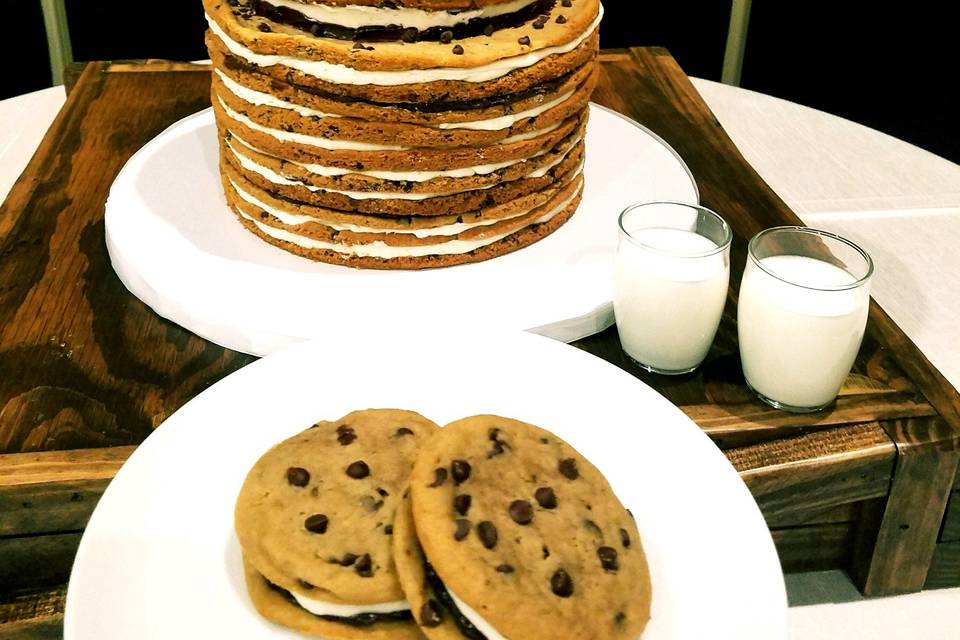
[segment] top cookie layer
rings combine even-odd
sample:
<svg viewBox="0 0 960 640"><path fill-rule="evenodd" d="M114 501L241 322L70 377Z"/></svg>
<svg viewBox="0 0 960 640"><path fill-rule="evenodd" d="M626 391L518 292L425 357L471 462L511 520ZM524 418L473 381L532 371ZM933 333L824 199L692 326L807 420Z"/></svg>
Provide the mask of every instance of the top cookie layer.
<svg viewBox="0 0 960 640"><path fill-rule="evenodd" d="M351 413L335 422L323 422L279 444L263 455L251 469L238 496L235 512L236 531L246 559L271 582L291 592L335 604L373 604L403 600L392 557L392 527L395 511L420 444L438 428L434 423L414 412L398 410L365 410Z"/></svg>
<svg viewBox="0 0 960 640"><path fill-rule="evenodd" d="M235 53L260 66L283 65L298 68L331 81L387 85L459 78L465 70L469 72L464 79L475 78L480 82L508 74L513 70L530 66L547 56L573 49L595 28L600 11L600 0L571 0L571 7L556 4L546 16L528 20L516 27L497 30L490 35L482 35L444 42L377 42L356 44L349 40L315 37L309 33L236 10L227 0L203 0L212 31ZM376 72L431 70L423 79L410 78L391 80L382 76L365 76L353 78L348 70Z"/></svg>
<svg viewBox="0 0 960 640"><path fill-rule="evenodd" d="M448 424L425 444L411 474L411 498L416 530L426 556L449 591L505 637L525 638L636 639L649 618L650 586L646 561L635 524L599 471L576 451L553 434L526 423L495 416L476 416Z"/></svg>
<svg viewBox="0 0 960 640"><path fill-rule="evenodd" d="M391 9L400 7L415 8L436 11L458 9L468 9L509 3L513 0L297 0L304 4L340 6L348 6L353 5Z"/></svg>

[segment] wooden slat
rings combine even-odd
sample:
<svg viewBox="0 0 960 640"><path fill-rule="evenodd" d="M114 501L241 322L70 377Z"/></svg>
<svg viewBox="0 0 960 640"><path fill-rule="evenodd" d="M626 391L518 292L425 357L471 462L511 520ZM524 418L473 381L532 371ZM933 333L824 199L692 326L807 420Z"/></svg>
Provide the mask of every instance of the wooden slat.
<svg viewBox="0 0 960 640"><path fill-rule="evenodd" d="M102 493L117 471L133 451L134 447L113 448L0 455L0 536L21 535L77 530L83 529Z"/></svg>
<svg viewBox="0 0 960 640"><path fill-rule="evenodd" d="M784 573L790 573L836 569L844 567L851 553L854 537L854 525L850 523L839 523L797 528L778 529L771 531Z"/></svg>
<svg viewBox="0 0 960 640"><path fill-rule="evenodd" d="M951 587L960 587L960 542L949 542L936 545L931 564L924 586L925 589L933 589Z"/></svg>
<svg viewBox="0 0 960 640"><path fill-rule="evenodd" d="M777 410L759 401L734 405L720 405L710 404L685 406L681 409L708 434L720 448L736 447L843 425L910 417L923 417L935 415L935 409L915 392L887 392L841 396L831 409L811 415L789 413Z"/></svg>
<svg viewBox="0 0 960 640"><path fill-rule="evenodd" d="M23 592L0 598L0 640L37 640L58 639L63 637L63 619L66 595L66 586L63 585L44 590Z"/></svg>
<svg viewBox="0 0 960 640"><path fill-rule="evenodd" d="M37 588L65 583L68 579L81 536L81 531L65 533L19 537L0 537L0 556L3 560L0 564L0 584L4 593L16 590Z"/></svg>
<svg viewBox="0 0 960 640"><path fill-rule="evenodd" d="M878 517L876 540L871 553L868 544L859 548L853 566L853 577L865 595L874 596L913 592L921 589L925 583L958 464L958 453L955 448L955 435L951 427L942 419L938 417L892 421L883 425L897 446L899 454L890 493L882 517Z"/></svg>
<svg viewBox="0 0 960 640"><path fill-rule="evenodd" d="M960 491L955 491L951 495L946 512L940 538L940 542L956 542L960 541Z"/></svg>
<svg viewBox="0 0 960 640"><path fill-rule="evenodd" d="M771 529L827 524L855 523L859 517L862 502L850 502L828 507L794 511L782 514L766 517L767 526Z"/></svg>
<svg viewBox="0 0 960 640"><path fill-rule="evenodd" d="M726 455L750 489L765 516L771 518L794 512L825 508L886 495L888 490L897 450L880 425L872 423L808 434L804 436L724 451Z"/></svg>

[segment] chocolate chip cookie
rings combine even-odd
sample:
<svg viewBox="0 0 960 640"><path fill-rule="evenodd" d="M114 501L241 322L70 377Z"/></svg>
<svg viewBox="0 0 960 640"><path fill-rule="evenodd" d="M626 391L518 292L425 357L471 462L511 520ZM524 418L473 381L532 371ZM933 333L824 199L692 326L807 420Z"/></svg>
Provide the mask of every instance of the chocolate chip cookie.
<svg viewBox="0 0 960 640"><path fill-rule="evenodd" d="M636 525L601 473L572 447L548 431L511 419L488 415L461 419L444 427L421 448L410 479L411 510L424 558L423 572L442 623L434 627L424 624L425 614L416 616L428 638L438 639L451 637L432 633L435 628L449 629L443 621L452 620L461 637L469 638L634 640L644 630L650 615L651 586L647 564ZM423 582L409 573L409 562L398 564L403 586Z"/></svg>
<svg viewBox="0 0 960 640"><path fill-rule="evenodd" d="M412 621L410 611L399 584L392 555L392 540L395 512L419 447L438 428L434 423L411 411L383 409L353 412L334 422L321 422L273 447L254 464L241 489L235 507L235 529L244 554L248 591L258 611L272 621L330 639L413 639L422 637Z"/></svg>

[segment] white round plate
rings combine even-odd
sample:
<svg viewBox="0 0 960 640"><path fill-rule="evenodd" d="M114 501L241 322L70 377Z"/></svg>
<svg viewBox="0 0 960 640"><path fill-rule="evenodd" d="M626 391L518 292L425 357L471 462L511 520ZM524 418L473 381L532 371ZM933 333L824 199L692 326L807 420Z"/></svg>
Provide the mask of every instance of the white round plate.
<svg viewBox="0 0 960 640"><path fill-rule="evenodd" d="M175 413L135 451L105 492L88 525L75 560L66 602L65 640L205 638L295 638L294 634L264 621L251 606L243 582L240 550L233 531L233 503L248 469L268 447L321 419L335 419L359 407L400 407L416 410L441 424L473 414L494 413L532 422L563 437L599 467L636 519L650 563L653 586L652 620L642 640L782 640L786 638L786 595L780 566L768 529L746 486L709 438L677 408L633 376L604 361L558 341L519 331L468 341L440 332L398 340L383 337L304 343L254 363L214 385Z"/></svg>
<svg viewBox="0 0 960 640"><path fill-rule="evenodd" d="M398 328L398 324L458 327L469 334L481 329L533 330L569 342L612 325L612 256L617 240L617 215L631 203L649 200L699 201L696 186L685 164L663 141L636 123L611 111L593 106L588 127L585 195L579 212L556 233L526 249L482 263L418 272L361 270L312 262L269 245L243 228L225 203L218 171L218 141L212 111L204 111L177 122L133 156L113 183L106 207L106 242L115 270L129 290L163 316L212 341L235 350L262 355L307 338L329 338L360 322L372 331Z"/></svg>

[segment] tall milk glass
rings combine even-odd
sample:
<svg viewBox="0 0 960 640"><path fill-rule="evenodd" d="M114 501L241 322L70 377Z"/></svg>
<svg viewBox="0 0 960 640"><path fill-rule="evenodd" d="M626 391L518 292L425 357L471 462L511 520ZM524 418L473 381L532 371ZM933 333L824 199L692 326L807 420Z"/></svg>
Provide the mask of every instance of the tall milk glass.
<svg viewBox="0 0 960 640"><path fill-rule="evenodd" d="M874 268L871 258L865 251L850 241L830 233L802 227L781 227L763 231L751 240L738 302L738 334L743 371L748 384L761 399L774 407L795 412L816 412L833 402L853 365L864 334L869 309L870 283Z"/></svg>

